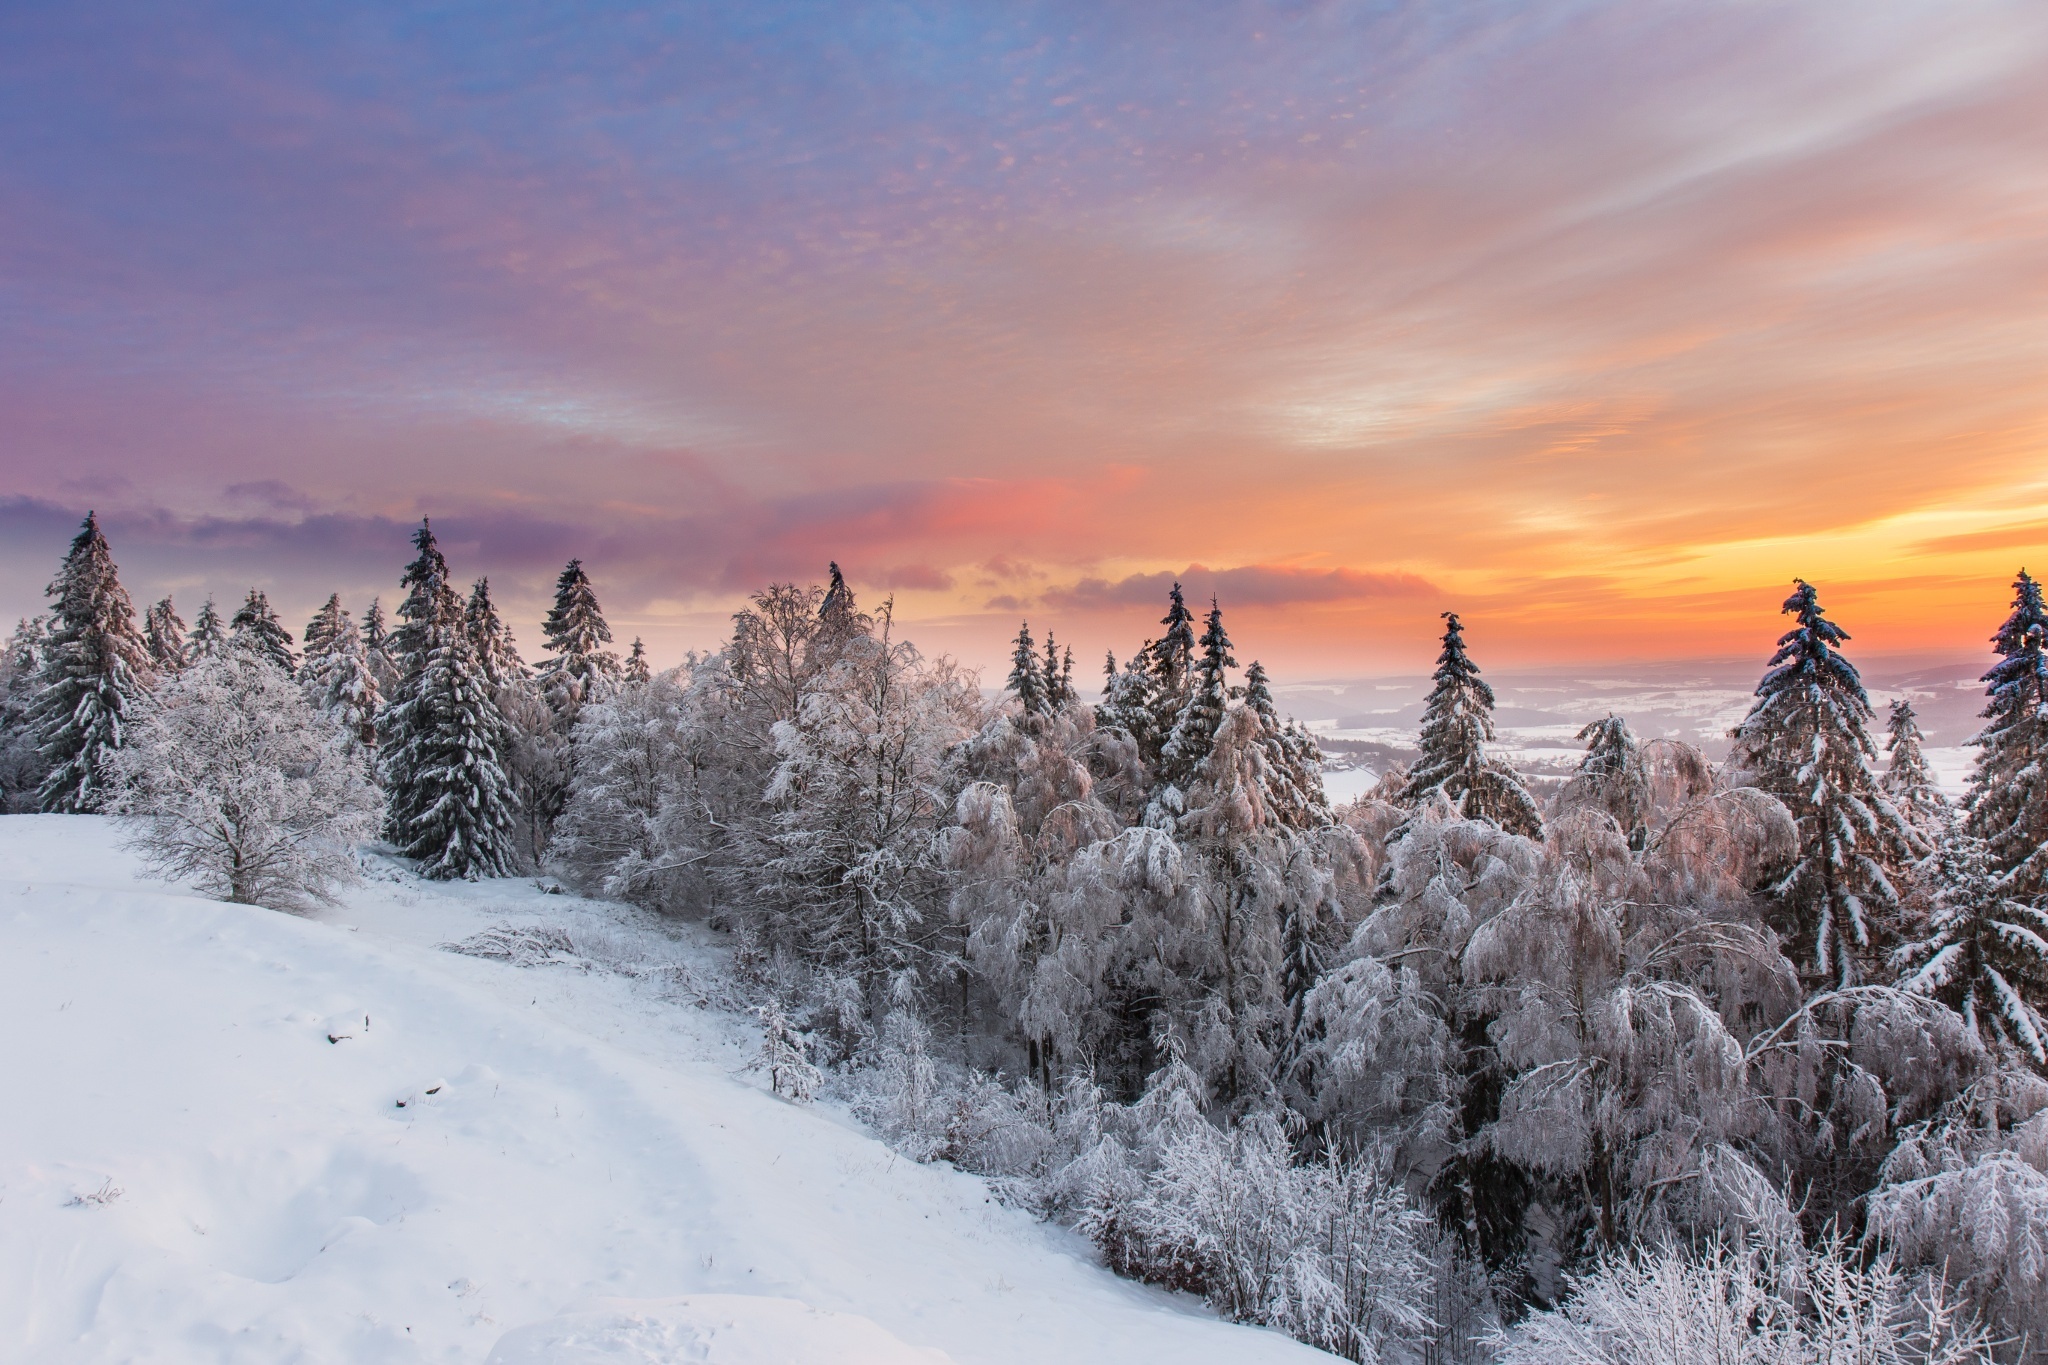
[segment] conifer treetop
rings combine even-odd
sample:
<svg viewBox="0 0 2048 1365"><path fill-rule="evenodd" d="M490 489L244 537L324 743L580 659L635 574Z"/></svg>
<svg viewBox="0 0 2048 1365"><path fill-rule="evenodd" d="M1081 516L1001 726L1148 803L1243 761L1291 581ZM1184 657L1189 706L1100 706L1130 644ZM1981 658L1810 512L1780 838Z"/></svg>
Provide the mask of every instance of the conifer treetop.
<svg viewBox="0 0 2048 1365"><path fill-rule="evenodd" d="M133 603L120 582L110 546L90 511L46 594L55 601L38 693L30 715L39 750L50 766L37 795L42 810L59 813L89 812L98 809L104 794L103 760L122 747L129 712L156 679L148 648L136 626Z"/></svg>
<svg viewBox="0 0 2048 1365"><path fill-rule="evenodd" d="M1405 804L1428 802L1438 791L1459 806L1467 817L1485 819L1512 833L1538 837L1543 826L1534 801L1510 767L1488 755L1485 747L1496 739L1492 714L1496 697L1465 649L1462 621L1454 611L1441 613L1445 627L1432 690L1424 708L1419 738L1420 755L1399 797Z"/></svg>
<svg viewBox="0 0 2048 1365"><path fill-rule="evenodd" d="M1041 715L1050 709L1045 674L1041 671L1035 640L1026 620L1022 624L1013 644L1012 667L1005 686L1018 697L1022 711L1026 716Z"/></svg>

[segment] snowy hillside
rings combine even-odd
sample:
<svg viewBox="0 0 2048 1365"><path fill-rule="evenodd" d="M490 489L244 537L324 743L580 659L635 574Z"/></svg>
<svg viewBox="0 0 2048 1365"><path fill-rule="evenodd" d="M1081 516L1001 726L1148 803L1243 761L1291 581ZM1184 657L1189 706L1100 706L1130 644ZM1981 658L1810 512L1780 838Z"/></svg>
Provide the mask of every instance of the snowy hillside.
<svg viewBox="0 0 2048 1365"><path fill-rule="evenodd" d="M312 919L214 902L138 878L110 823L96 817L0 817L0 1087L0 1358L44 1361L369 1362L860 1362L1299 1362L1329 1358L1272 1333L1219 1323L1188 1303L1109 1276L1076 1237L991 1202L979 1180L901 1160L829 1107L793 1108L746 1070L755 1042L733 1016L693 1004L711 985L715 948L617 907L546 895L524 881L430 885L393 873ZM441 950L495 927L545 924L567 935L523 940L536 967Z"/></svg>

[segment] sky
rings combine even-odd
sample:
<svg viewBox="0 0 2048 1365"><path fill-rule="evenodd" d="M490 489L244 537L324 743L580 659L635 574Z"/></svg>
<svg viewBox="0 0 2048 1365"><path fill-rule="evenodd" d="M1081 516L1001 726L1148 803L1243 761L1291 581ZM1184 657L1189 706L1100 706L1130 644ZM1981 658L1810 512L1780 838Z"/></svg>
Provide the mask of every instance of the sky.
<svg viewBox="0 0 2048 1365"><path fill-rule="evenodd" d="M1444 610L1459 610L1481 663L1567 665L1766 654L1792 578L1807 577L1866 652L1977 654L2048 537L2048 5L2026 3L1086 3L708 5L59 3L0 4L0 611L31 612L84 510L97 509L137 598L237 598L254 583L300 620L329 592L393 601L412 526L429 515L458 576L488 575L531 656L555 572L581 556L622 640L643 635L658 664L718 643L731 610L768 581L819 581L831 560L923 646L996 671L1021 618L1096 661L1152 635L1171 581L1221 601L1240 655L1300 677L1424 669Z"/></svg>

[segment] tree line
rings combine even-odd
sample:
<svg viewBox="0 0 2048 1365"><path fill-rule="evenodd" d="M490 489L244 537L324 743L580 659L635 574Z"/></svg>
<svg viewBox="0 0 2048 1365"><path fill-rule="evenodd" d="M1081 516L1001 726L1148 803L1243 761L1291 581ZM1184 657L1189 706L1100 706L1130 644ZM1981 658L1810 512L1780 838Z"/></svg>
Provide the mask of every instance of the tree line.
<svg viewBox="0 0 2048 1365"><path fill-rule="evenodd" d="M1079 1226L1111 1264L1357 1360L1655 1360L1677 1340L1739 1360L2018 1359L2048 1333L2048 657L2048 607L2024 571L1998 631L1968 794L1952 803L1931 779L1911 705L1892 704L1881 750L1869 697L1812 585L1796 583L1782 636L1724 763L1609 716L1590 720L1578 773L1541 801L1496 752L1492 694L1449 612L1413 763L1349 806L1330 806L1313 737L1280 715L1264 668L1239 664L1219 603L1198 615L1175 584L1155 638L1105 665L1100 703L1079 697L1071 653L1020 628L1002 694L899 636L889 603L865 612L843 576L756 592L718 651L653 675L638 645L621 661L580 563L562 573L539 668L524 664L481 579L465 598L423 522L389 633L375 603L357 624L330 598L296 645L256 591L225 624L209 604L188 632L167 598L136 619L90 517L51 588L52 612L16 630L0 691L0 782L17 806L128 811L163 824L231 769L285 771L300 796L236 795L239 805L340 812L299 846L380 830L429 877L548 870L580 887L729 929L736 971L759 995L774 1087L808 1098L823 1073L904 1151L981 1171L1009 1196ZM262 738L200 764L201 735L315 734L321 757ZM349 773L306 797L329 762Z"/></svg>

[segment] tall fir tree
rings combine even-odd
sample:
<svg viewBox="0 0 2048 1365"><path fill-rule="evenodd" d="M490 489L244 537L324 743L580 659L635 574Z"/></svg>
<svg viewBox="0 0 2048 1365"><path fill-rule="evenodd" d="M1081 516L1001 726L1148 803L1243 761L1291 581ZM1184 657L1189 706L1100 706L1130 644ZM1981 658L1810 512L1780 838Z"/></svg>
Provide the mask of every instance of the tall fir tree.
<svg viewBox="0 0 2048 1365"><path fill-rule="evenodd" d="M1027 717L1041 715L1050 710L1044 676L1040 668L1034 639L1027 621L1021 624L1013 645L1012 668L1007 680L1007 688L1017 696L1023 714Z"/></svg>
<svg viewBox="0 0 2048 1365"><path fill-rule="evenodd" d="M1237 666L1219 607L1214 598L1199 642L1201 653L1193 665L1184 701L1161 748L1161 780L1187 791L1197 768L1211 750L1229 698L1225 669Z"/></svg>
<svg viewBox="0 0 2048 1365"><path fill-rule="evenodd" d="M155 671L161 678L177 673L187 666L190 650L186 638L187 626L179 616L171 597L167 595L146 609L144 621L144 639Z"/></svg>
<svg viewBox="0 0 2048 1365"><path fill-rule="evenodd" d="M1566 803L1590 805L1604 810L1613 817L1634 851L1640 852L1646 846L1648 834L1646 823L1652 799L1650 776L1642 746L1625 719L1612 714L1583 726L1576 737L1588 745L1578 770L1566 785Z"/></svg>
<svg viewBox="0 0 2048 1365"><path fill-rule="evenodd" d="M404 569L399 583L407 592L397 611L400 625L387 636L384 650L390 655L401 684L424 668L428 653L437 642L439 627L448 619L460 620L461 604L449 582L449 569L431 529L431 520L424 517L420 528L413 534L414 558ZM376 602L372 612L381 621Z"/></svg>
<svg viewBox="0 0 2048 1365"><path fill-rule="evenodd" d="M1991 640L2000 660L1983 676L1989 700L1982 714L1984 725L1973 741L1979 750L1965 802L1968 832L1986 841L1989 862L2009 897L2040 903L2048 891L2048 612L2039 583L2022 568L2014 584L2014 600L2008 617Z"/></svg>
<svg viewBox="0 0 2048 1365"><path fill-rule="evenodd" d="M1902 697L1891 702L1887 722L1889 759L1883 778L1883 787L1909 822L1932 838L1946 821L1947 804L1934 779L1923 752L1924 736L1910 701Z"/></svg>
<svg viewBox="0 0 2048 1365"><path fill-rule="evenodd" d="M281 623L262 590L252 587L230 623L231 635L237 643L277 666L288 676L296 676L297 660L290 633Z"/></svg>
<svg viewBox="0 0 2048 1365"><path fill-rule="evenodd" d="M1196 643L1193 615L1186 606L1182 585L1176 580L1170 589L1168 613L1160 620L1164 629L1160 637L1149 645L1148 673L1153 714L1152 728L1160 745L1170 735L1186 702L1192 677ZM1160 756L1156 749L1146 757L1156 763Z"/></svg>
<svg viewBox="0 0 2048 1365"><path fill-rule="evenodd" d="M33 704L42 679L50 626L46 616L21 619L0 655L0 813L24 813L37 809L37 792L48 770L39 748L33 718Z"/></svg>
<svg viewBox="0 0 2048 1365"><path fill-rule="evenodd" d="M1540 838L1543 825L1536 804L1511 767L1487 754L1487 745L1495 741L1494 693L1466 652L1461 621L1455 612L1441 614L1446 624L1432 690L1425 705L1419 739L1421 753L1399 797L1407 804L1428 801L1439 791L1459 805L1466 816L1486 820L1511 833Z"/></svg>
<svg viewBox="0 0 2048 1365"><path fill-rule="evenodd" d="M394 691L398 683L400 674L387 628L386 617L379 598L374 598L365 612L361 629L361 637L367 664L380 690L387 695Z"/></svg>
<svg viewBox="0 0 2048 1365"><path fill-rule="evenodd" d="M1960 1013L1988 1044L2018 1048L2039 1067L2048 1067L2048 912L2005 895L1982 840L1967 835L1952 816L1933 853L1921 869L1928 904L1923 933L1894 952L1893 963L1906 990L1935 997Z"/></svg>
<svg viewBox="0 0 2048 1365"><path fill-rule="evenodd" d="M625 684L633 686L644 686L651 683L653 676L642 638L636 636L632 641L627 658L622 666L622 674Z"/></svg>
<svg viewBox="0 0 2048 1365"><path fill-rule="evenodd" d="M332 594L309 620L302 637L305 666L309 674L317 672L315 660L326 658L334 652L339 637L345 633L353 634L353 627L341 605L338 594Z"/></svg>
<svg viewBox="0 0 2048 1365"><path fill-rule="evenodd" d="M1268 675L1259 661L1254 659L1245 672L1244 701L1260 719L1260 744L1265 753L1263 807L1278 824L1302 831L1330 823L1331 813L1322 778L1321 752L1311 737L1291 722L1283 723L1277 713Z"/></svg>
<svg viewBox="0 0 2048 1365"><path fill-rule="evenodd" d="M502 765L508 739L477 652L458 614L450 612L428 629L424 664L387 715L392 737L381 752L388 798L387 833L402 854L418 860L423 875L436 879L506 876L515 869L516 806Z"/></svg>
<svg viewBox="0 0 2048 1365"><path fill-rule="evenodd" d="M605 688L619 676L617 656L601 647L613 639L581 560L572 560L558 578L555 601L542 627L547 648L553 656L542 664L539 674L541 688L555 714L569 724L582 705L601 696Z"/></svg>
<svg viewBox="0 0 2048 1365"><path fill-rule="evenodd" d="M1853 984L1870 976L1872 955L1891 948L1898 930L1899 898L1889 871L1902 868L1926 849L1887 796L1873 767L1876 751L1867 727L1873 713L1858 672L1838 649L1851 637L1825 616L1814 589L1801 579L1781 609L1796 622L1780 639L1747 718L1733 731L1732 765L1784 804L1797 824L1799 849L1793 867L1771 889L1779 930L1811 983Z"/></svg>
<svg viewBox="0 0 2048 1365"><path fill-rule="evenodd" d="M1097 726L1126 735L1136 749L1142 764L1156 765L1163 735L1158 726L1155 702L1156 680L1151 671L1156 663L1149 640L1124 668L1118 668L1113 652L1106 657L1104 698L1096 708Z"/></svg>
<svg viewBox="0 0 2048 1365"><path fill-rule="evenodd" d="M531 671L519 655L513 633L500 616L490 595L488 580L486 576L477 580L465 608L465 625L487 679L494 688L525 681L531 676Z"/></svg>
<svg viewBox="0 0 2048 1365"><path fill-rule="evenodd" d="M50 766L37 794L41 810L57 813L84 813L98 810L105 794L102 769L104 758L122 747L128 718L155 679L147 646L137 628L132 601L120 583L110 548L94 514L89 513L47 595L55 601L39 687L31 716L41 757Z"/></svg>
<svg viewBox="0 0 2048 1365"><path fill-rule="evenodd" d="M336 638L315 673L311 658L301 673L311 675L319 687L314 699L319 709L339 726L353 748L363 751L374 751L377 745L377 721L383 703L382 686L373 667L363 635L351 628Z"/></svg>
<svg viewBox="0 0 2048 1365"><path fill-rule="evenodd" d="M220 616L213 597L209 595L198 612L189 635L189 645L186 656L188 663L196 662L202 658L218 655L226 646L228 639L227 627Z"/></svg>

